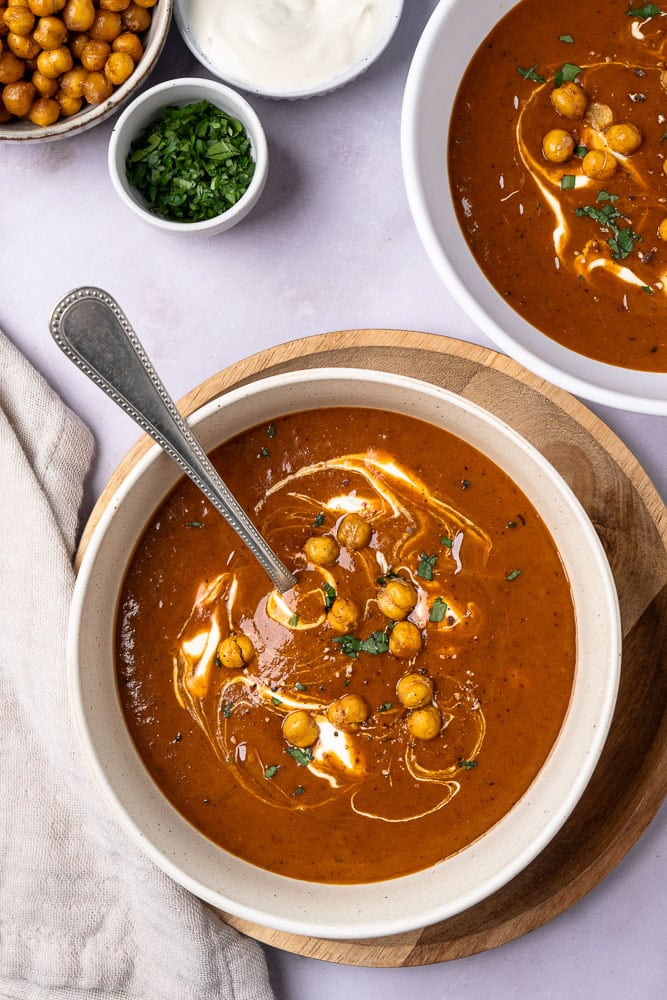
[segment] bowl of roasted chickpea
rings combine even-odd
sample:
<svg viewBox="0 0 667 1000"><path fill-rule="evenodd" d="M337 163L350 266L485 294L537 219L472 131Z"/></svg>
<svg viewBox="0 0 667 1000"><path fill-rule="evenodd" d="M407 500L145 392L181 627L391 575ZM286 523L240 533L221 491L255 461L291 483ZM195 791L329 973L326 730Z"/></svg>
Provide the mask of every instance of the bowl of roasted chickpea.
<svg viewBox="0 0 667 1000"><path fill-rule="evenodd" d="M195 433L237 498L295 576L295 586L281 594L238 538L159 447L128 456L93 514L72 603L68 656L76 728L108 806L136 844L176 881L227 914L272 928L323 938L369 938L421 928L452 916L493 893L531 862L558 832L588 785L611 723L620 669L620 623L613 577L596 532L573 492L540 452L496 416L451 391L394 373L347 368L315 368L263 375L211 399L189 416ZM507 715L533 707L549 751L537 754L526 789L515 802L507 771L525 773L535 740L534 726L525 727L517 750ZM464 812L489 824L478 837L444 840ZM558 640L546 658L528 647L554 623ZM542 524L552 536L554 557L535 551ZM541 664L554 685L547 696L535 673ZM504 787L501 818L487 811L499 794ZM573 602L564 619L555 598Z"/></svg>
<svg viewBox="0 0 667 1000"><path fill-rule="evenodd" d="M117 112L149 76L164 46L172 15L172 0L2 0L0 7L0 141L46 141L74 135L98 124Z"/></svg>

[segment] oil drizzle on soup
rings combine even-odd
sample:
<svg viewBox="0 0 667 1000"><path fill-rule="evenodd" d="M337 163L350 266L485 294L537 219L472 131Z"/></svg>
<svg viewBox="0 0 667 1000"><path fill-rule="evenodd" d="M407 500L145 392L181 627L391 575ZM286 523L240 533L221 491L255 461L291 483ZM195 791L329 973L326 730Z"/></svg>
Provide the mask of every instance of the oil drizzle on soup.
<svg viewBox="0 0 667 1000"><path fill-rule="evenodd" d="M453 110L449 140L449 172L459 222L476 260L494 287L518 313L550 338L585 356L623 368L667 372L667 76L667 14L656 5L628 4L627 0L586 3L563 0L555 7L538 0L522 0L505 15L476 52L462 80Z"/></svg>
<svg viewBox="0 0 667 1000"><path fill-rule="evenodd" d="M118 617L118 684L130 731L153 778L176 808L215 843L252 863L289 876L331 882L371 881L417 871L462 849L500 819L528 788L553 745L569 701L575 661L574 616L568 582L551 536L526 498L499 468L454 436L414 419L360 408L323 410L287 416L234 438L213 453L213 460L278 554L297 574L297 587L281 596L223 520L187 480L179 485L155 516L137 547L126 577Z"/></svg>

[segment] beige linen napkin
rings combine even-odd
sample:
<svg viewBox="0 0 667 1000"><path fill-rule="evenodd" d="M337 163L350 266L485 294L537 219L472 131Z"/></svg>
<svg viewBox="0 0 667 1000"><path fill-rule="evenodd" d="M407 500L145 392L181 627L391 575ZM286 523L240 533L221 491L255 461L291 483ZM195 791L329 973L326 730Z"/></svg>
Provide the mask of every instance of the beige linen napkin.
<svg viewBox="0 0 667 1000"><path fill-rule="evenodd" d="M1 332L0 337L0 996L17 1000L62 1000L68 998L106 1000L273 1000L261 947L220 922L205 906L174 883L133 847L101 799L84 762L71 718L65 667L67 617L74 578L72 564L82 487L92 454L92 436Z"/></svg>

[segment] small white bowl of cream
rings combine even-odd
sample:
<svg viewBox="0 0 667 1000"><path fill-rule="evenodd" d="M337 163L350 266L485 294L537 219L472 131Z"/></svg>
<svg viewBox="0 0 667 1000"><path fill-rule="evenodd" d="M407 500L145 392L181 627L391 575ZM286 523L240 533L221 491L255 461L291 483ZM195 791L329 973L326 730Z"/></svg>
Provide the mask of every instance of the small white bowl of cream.
<svg viewBox="0 0 667 1000"><path fill-rule="evenodd" d="M279 99L298 99L324 94L337 89L365 71L382 53L394 34L402 13L403 0L224 0L174 0L174 16L186 45L208 71L232 86L258 95Z"/></svg>

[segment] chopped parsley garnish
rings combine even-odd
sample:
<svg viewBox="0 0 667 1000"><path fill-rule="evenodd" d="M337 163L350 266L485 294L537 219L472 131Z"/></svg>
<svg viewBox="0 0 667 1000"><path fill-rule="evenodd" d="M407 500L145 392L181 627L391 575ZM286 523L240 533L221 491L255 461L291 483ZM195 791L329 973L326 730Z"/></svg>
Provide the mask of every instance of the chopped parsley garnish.
<svg viewBox="0 0 667 1000"><path fill-rule="evenodd" d="M307 685L306 685L301 682L297 682L294 686L295 690L299 692L304 692L308 690Z"/></svg>
<svg viewBox="0 0 667 1000"><path fill-rule="evenodd" d="M285 748L285 752L292 757L299 766L307 766L312 761L313 757L312 751L310 747L304 748L292 747Z"/></svg>
<svg viewBox="0 0 667 1000"><path fill-rule="evenodd" d="M377 630L370 635L367 639L363 640L353 635L348 634L334 638L333 642L340 645L343 653L350 658L356 658L360 652L364 652L374 655L385 653L389 650L389 635L387 631Z"/></svg>
<svg viewBox="0 0 667 1000"><path fill-rule="evenodd" d="M649 286L643 285L645 286L641 286L642 292L643 290L646 294L651 295L653 294L653 289Z"/></svg>
<svg viewBox="0 0 667 1000"><path fill-rule="evenodd" d="M269 457L270 453L270 452L266 447L262 447L259 453L259 457Z"/></svg>
<svg viewBox="0 0 667 1000"><path fill-rule="evenodd" d="M384 712L389 711L392 707L392 702L389 701L382 704L382 705L378 706L378 712Z"/></svg>
<svg viewBox="0 0 667 1000"><path fill-rule="evenodd" d="M468 770L470 770L478 766L477 761L475 760L459 760L459 767Z"/></svg>
<svg viewBox="0 0 667 1000"><path fill-rule="evenodd" d="M269 424L267 428L267 433L270 438L271 438L275 437L276 433L276 429L274 424Z"/></svg>
<svg viewBox="0 0 667 1000"><path fill-rule="evenodd" d="M325 522L325 515L323 512L319 512L316 516L313 522L313 527L321 527Z"/></svg>
<svg viewBox="0 0 667 1000"><path fill-rule="evenodd" d="M574 150L574 154L578 157L583 159L586 155L588 151L587 147L584 145L577 145Z"/></svg>
<svg viewBox="0 0 667 1000"><path fill-rule="evenodd" d="M433 581L433 571L437 558L437 554L429 555L422 551L416 572L417 576L428 581Z"/></svg>
<svg viewBox="0 0 667 1000"><path fill-rule="evenodd" d="M381 586L384 586L388 580L400 578L400 575L391 569L389 569L386 574L376 578L376 582Z"/></svg>
<svg viewBox="0 0 667 1000"><path fill-rule="evenodd" d="M572 36L568 34L563 34L558 37L558 40L566 44L573 44L574 40Z"/></svg>
<svg viewBox="0 0 667 1000"><path fill-rule="evenodd" d="M518 66L517 70L518 74L522 76L523 78L537 82L542 83L546 82L544 77L536 72L537 64L532 65L528 70Z"/></svg>
<svg viewBox="0 0 667 1000"><path fill-rule="evenodd" d="M271 779L277 774L280 769L280 765L273 765L266 768L264 772L264 777L267 779Z"/></svg>
<svg viewBox="0 0 667 1000"><path fill-rule="evenodd" d="M228 701L224 703L222 709L224 718L229 719L231 716L233 709L233 702Z"/></svg>
<svg viewBox="0 0 667 1000"><path fill-rule="evenodd" d="M442 597L437 597L432 605L429 617L429 621L436 623L442 622L444 619L448 609L448 605Z"/></svg>
<svg viewBox="0 0 667 1000"><path fill-rule="evenodd" d="M203 523L198 521L190 521L192 522L187 522L185 526L187 528L195 528L197 529L205 527Z"/></svg>
<svg viewBox="0 0 667 1000"><path fill-rule="evenodd" d="M616 220L625 218L620 211L615 207L614 203L619 197L602 190L597 197L597 202L607 202L602 209L590 204L577 209L575 213L578 216L586 216L597 222L601 228L609 231L613 234L607 241L613 258L617 260L625 259L633 250L635 242L641 242L641 237L633 231L631 227L620 227Z"/></svg>
<svg viewBox="0 0 667 1000"><path fill-rule="evenodd" d="M507 522L507 527L511 529L517 527L517 522L511 520Z"/></svg>
<svg viewBox="0 0 667 1000"><path fill-rule="evenodd" d="M516 579L524 572L520 569L514 569L506 575L506 580L511 582Z"/></svg>
<svg viewBox="0 0 667 1000"><path fill-rule="evenodd" d="M654 4L646 4L640 7L628 10L626 15L634 18L649 19L660 15L662 12L661 8Z"/></svg>
<svg viewBox="0 0 667 1000"><path fill-rule="evenodd" d="M305 792L305 788L301 785L300 785L298 786L297 786L294 792L295 797L296 796L300 796Z"/></svg>
<svg viewBox="0 0 667 1000"><path fill-rule="evenodd" d="M461 487L464 491L470 487L470 481L467 479L462 479L461 482Z"/></svg>
<svg viewBox="0 0 667 1000"><path fill-rule="evenodd" d="M451 549L453 544L453 540L447 536L441 536L440 540L441 544L447 548Z"/></svg>
<svg viewBox="0 0 667 1000"><path fill-rule="evenodd" d="M271 699L271 700L274 706L279 706L282 704L282 700L278 697L272 694Z"/></svg>
<svg viewBox="0 0 667 1000"><path fill-rule="evenodd" d="M574 189L576 185L576 180L575 175L568 174L561 176L561 181L560 186L562 190Z"/></svg>
<svg viewBox="0 0 667 1000"><path fill-rule="evenodd" d="M333 586L326 582L321 585L325 595L324 604L326 610L330 609L336 599L336 591Z"/></svg>
<svg viewBox="0 0 667 1000"><path fill-rule="evenodd" d="M299 614L295 612L289 618L287 623L289 627L297 627L299 620Z"/></svg>
<svg viewBox="0 0 667 1000"><path fill-rule="evenodd" d="M207 220L225 212L241 198L251 183L255 168L249 138L241 122L227 115L208 101L204 100L181 107L170 106L132 142L125 164L127 179L144 197L150 211L162 218L185 223Z"/></svg>
<svg viewBox="0 0 667 1000"><path fill-rule="evenodd" d="M554 85L556 88L562 86L563 83L568 82L573 82L581 71L581 67L570 63L566 63L555 73Z"/></svg>

